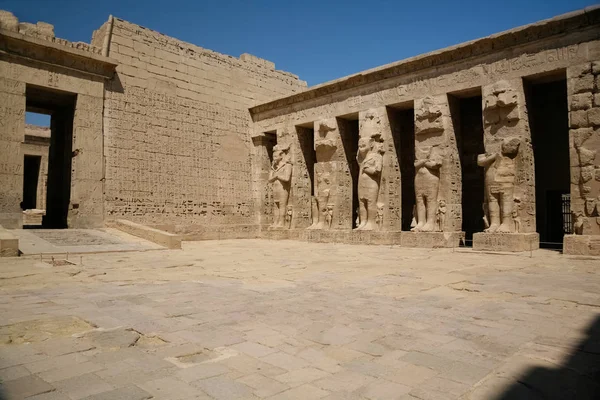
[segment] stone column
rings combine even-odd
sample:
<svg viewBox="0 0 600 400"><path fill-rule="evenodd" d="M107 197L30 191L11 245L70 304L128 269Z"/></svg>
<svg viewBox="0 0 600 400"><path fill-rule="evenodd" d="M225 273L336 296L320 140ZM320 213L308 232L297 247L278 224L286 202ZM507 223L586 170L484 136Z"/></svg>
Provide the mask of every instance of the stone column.
<svg viewBox="0 0 600 400"><path fill-rule="evenodd" d="M412 247L456 247L464 238L464 234L461 230L462 226L461 189L461 175L460 160L449 107L447 96L428 97L415 100L415 181L416 204L411 232L402 232L402 245Z"/></svg>
<svg viewBox="0 0 600 400"><path fill-rule="evenodd" d="M518 251L526 251L539 248L539 236L536 232L535 211L535 175L532 145L522 80L518 79L498 81L482 88L485 154L478 155L478 163L485 171L484 221L487 227L485 232L474 234L473 248L479 250Z"/></svg>
<svg viewBox="0 0 600 400"><path fill-rule="evenodd" d="M253 159L252 166L252 175L254 186L253 192L254 202L253 216L255 214L256 222L263 230L273 222L272 208L273 210L270 185L268 185L268 179L270 167L270 161L267 149L271 141L265 134L260 134L252 137L253 148L252 155Z"/></svg>
<svg viewBox="0 0 600 400"><path fill-rule="evenodd" d="M369 143L380 146L382 165L377 196L374 200L377 206L374 223L374 230L381 231L401 231L401 199L400 168L390 126L387 110L384 106L359 112L359 137ZM359 198L361 190L359 186ZM378 151L374 148L373 152ZM359 183L361 178L359 175Z"/></svg>
<svg viewBox="0 0 600 400"><path fill-rule="evenodd" d="M567 86L569 107L571 186L571 206L573 226L573 234L564 236L564 254L600 255L600 158L598 154L600 147L600 61L592 63L586 63L567 68Z"/></svg>
<svg viewBox="0 0 600 400"><path fill-rule="evenodd" d="M21 145L24 140L25 112L26 106L25 83L3 78L0 78L0 188L0 225L5 228L14 229L22 227L22 211L20 205L23 193L23 156Z"/></svg>
<svg viewBox="0 0 600 400"><path fill-rule="evenodd" d="M313 212L319 215L312 217L313 223L308 229L328 230L333 229L352 229L352 180L341 137L341 131L337 118L330 118L316 121L314 126L316 161L314 169L315 175L314 188L316 207L313 207Z"/></svg>

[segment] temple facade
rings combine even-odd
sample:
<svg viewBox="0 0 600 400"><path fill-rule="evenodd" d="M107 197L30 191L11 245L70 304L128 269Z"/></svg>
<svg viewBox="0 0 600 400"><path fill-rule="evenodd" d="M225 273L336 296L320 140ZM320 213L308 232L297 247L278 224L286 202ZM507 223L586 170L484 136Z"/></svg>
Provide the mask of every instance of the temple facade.
<svg viewBox="0 0 600 400"><path fill-rule="evenodd" d="M422 247L453 247L462 242L482 250L527 251L542 247L558 247L564 243L564 253L600 254L599 162L596 158L600 136L600 49L599 8L573 13L359 73L251 108L256 156L254 166L262 201L261 222L263 236L339 242L394 244ZM271 168L269 147L275 145L290 148L288 158L293 173L285 189L269 186L267 177ZM276 207L288 208L287 233L279 227L269 228ZM286 198L285 205L277 204L277 198ZM277 194L288 189L289 195Z"/></svg>
<svg viewBox="0 0 600 400"><path fill-rule="evenodd" d="M232 57L186 43L112 16L92 36L91 44L70 42L55 37L52 24L19 22L10 12L0 11L0 223L7 230L23 226L23 201L32 198L32 137L25 132L25 112L49 114L51 121L42 160L43 181L37 173L37 204L44 204L43 228L99 228L119 218L181 235L187 240L246 238L294 239L327 242L390 244L412 247L455 247L463 244L480 250L529 251L542 247L563 248L564 253L600 255L600 130L600 8L590 8L369 70L313 87L288 72L276 70L273 63L249 54Z"/></svg>

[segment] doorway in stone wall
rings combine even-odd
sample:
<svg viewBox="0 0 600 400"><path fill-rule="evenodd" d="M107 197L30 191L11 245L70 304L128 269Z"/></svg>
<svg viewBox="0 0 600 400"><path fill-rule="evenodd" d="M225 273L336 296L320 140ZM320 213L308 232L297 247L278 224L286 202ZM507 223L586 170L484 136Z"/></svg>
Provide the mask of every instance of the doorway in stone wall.
<svg viewBox="0 0 600 400"><path fill-rule="evenodd" d="M351 196L351 215L352 229L357 227L359 201L358 196L358 182L359 166L356 158L358 150L359 132L359 117L358 113L353 113L336 118L344 151L348 165L352 183ZM342 193L337 193L340 197L340 201L347 201ZM340 190L342 185L339 185L338 190Z"/></svg>
<svg viewBox="0 0 600 400"><path fill-rule="evenodd" d="M397 158L400 166L401 186L401 231L410 231L413 218L414 208L416 202L414 184L415 169L414 167L415 157L414 102L411 101L406 103L390 106L387 108L391 131Z"/></svg>
<svg viewBox="0 0 600 400"><path fill-rule="evenodd" d="M41 156L29 155L24 155L23 182L23 197L21 206L23 210L32 210L37 209L37 195L41 161Z"/></svg>
<svg viewBox="0 0 600 400"><path fill-rule="evenodd" d="M49 116L49 146L47 152L47 177L45 203L45 214L42 218L42 228L60 229L69 227L67 222L71 191L73 125L76 100L76 94L30 85L26 86L26 115L31 116L30 112ZM36 141L33 136L26 133L25 146ZM24 182L24 198L25 194L25 180ZM30 179L33 173L29 172ZM34 184L28 183L29 187Z"/></svg>
<svg viewBox="0 0 600 400"><path fill-rule="evenodd" d="M531 133L535 167L536 229L540 236L540 248L562 249L563 237L568 229L568 220L570 216L564 214L565 202L569 202L570 188L570 172L568 114L566 72L562 70L545 75L524 78L524 86Z"/></svg>
<svg viewBox="0 0 600 400"><path fill-rule="evenodd" d="M481 88L450 94L448 97L454 130L457 142L461 166L462 186L462 229L465 233L465 245L472 246L473 234L484 230L484 214L483 210L484 196L484 169L477 165L477 155L485 153L484 140L484 133L482 115L482 101Z"/></svg>

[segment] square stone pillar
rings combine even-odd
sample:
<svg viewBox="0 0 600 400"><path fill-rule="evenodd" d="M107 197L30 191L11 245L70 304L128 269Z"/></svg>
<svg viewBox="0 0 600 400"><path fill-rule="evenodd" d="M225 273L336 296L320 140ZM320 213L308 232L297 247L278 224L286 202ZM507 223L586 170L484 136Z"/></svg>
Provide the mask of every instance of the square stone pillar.
<svg viewBox="0 0 600 400"><path fill-rule="evenodd" d="M270 160L268 152L268 147L272 145L271 140L264 134L252 136L253 147L252 152L253 163L252 163L253 195L253 215L255 215L256 223L265 228L273 222L273 209L271 187L268 183L268 179L270 168Z"/></svg>
<svg viewBox="0 0 600 400"><path fill-rule="evenodd" d="M96 133L102 131L102 115L103 99L99 97L88 96L79 94L75 109L72 148L75 155L71 161L72 167L70 203L68 214L68 227L73 228L88 228L101 227L103 223L103 194L104 190L103 175L103 140Z"/></svg>
<svg viewBox="0 0 600 400"><path fill-rule="evenodd" d="M415 191L417 199L415 210L412 232L402 232L402 245L410 247L456 247L464 237L462 230L461 179L460 161L447 95L415 99Z"/></svg>
<svg viewBox="0 0 600 400"><path fill-rule="evenodd" d="M312 212L312 218L313 224L307 229L352 229L352 177L341 136L341 131L337 118L330 118L316 121L314 125L314 143L316 155L316 162L314 168L315 175L314 180L315 185Z"/></svg>
<svg viewBox="0 0 600 400"><path fill-rule="evenodd" d="M565 235L563 252L567 254L600 255L600 158L598 154L600 147L600 93L599 89L600 79L600 61L592 63L589 62L567 68L567 87L569 110L569 119L570 133L569 137L571 176L571 207L573 223L573 235Z"/></svg>
<svg viewBox="0 0 600 400"><path fill-rule="evenodd" d="M311 193L313 177L311 175L314 168L314 159L304 157L314 150L314 135L311 129L291 125L277 131L278 138L277 139L278 145L289 147L289 158L292 166L292 170L290 186L290 195L288 203L287 224L284 226L288 229L305 229L311 225L311 218L312 198Z"/></svg>
<svg viewBox="0 0 600 400"><path fill-rule="evenodd" d="M381 231L401 231L401 200L400 167L393 139L388 115L386 107L379 107L359 112L359 136L368 146L363 168L359 164L359 185L358 192L359 200L368 203L373 202L372 213L368 213L368 219L373 219L367 229ZM373 176L368 173L364 172L364 167L370 168L381 161L381 171L378 176ZM378 184L378 190L368 194L368 184ZM361 181L367 182L361 189ZM361 200L361 196L367 198Z"/></svg>
<svg viewBox="0 0 600 400"><path fill-rule="evenodd" d="M473 248L477 250L516 251L525 251L539 248L539 236L536 232L535 209L535 174L533 153L522 80L517 79L499 81L483 87L482 92L485 154L478 155L478 164L485 169L485 183L484 212L487 232L473 234Z"/></svg>
<svg viewBox="0 0 600 400"><path fill-rule="evenodd" d="M0 118L1 122L0 127L0 188L0 225L5 228L14 229L22 227L22 210L20 206L23 193L23 161L22 144L24 140L25 112L26 106L25 83L3 78L0 78Z"/></svg>

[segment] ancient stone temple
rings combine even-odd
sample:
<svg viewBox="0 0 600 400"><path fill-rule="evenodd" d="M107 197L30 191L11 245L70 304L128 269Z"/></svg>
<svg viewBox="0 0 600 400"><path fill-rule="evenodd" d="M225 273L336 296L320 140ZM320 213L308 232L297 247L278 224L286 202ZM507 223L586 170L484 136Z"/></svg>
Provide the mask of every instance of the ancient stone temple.
<svg viewBox="0 0 600 400"><path fill-rule="evenodd" d="M0 11L0 225L9 230L23 225L23 203L33 200L45 209L40 225L47 228L100 227L120 219L181 235L186 240L257 237L332 242L391 244L412 247L454 247L462 244L483 250L528 251L544 246L564 246L564 253L600 255L600 126L600 8L591 8L390 64L313 87L288 72L276 70L274 64L246 53L236 58L188 44L143 27L112 17L93 33L91 43L73 43L55 37L52 24L19 22L10 12ZM25 127L25 111L49 114L52 118L47 138L34 140Z"/></svg>

